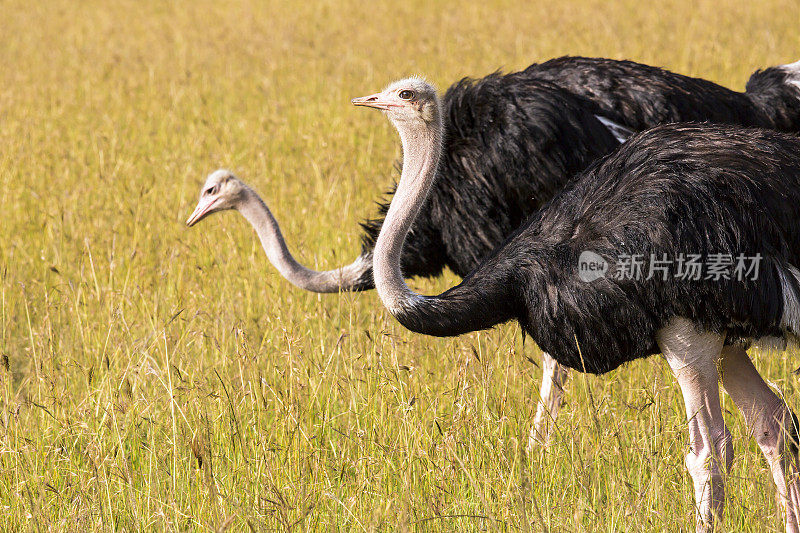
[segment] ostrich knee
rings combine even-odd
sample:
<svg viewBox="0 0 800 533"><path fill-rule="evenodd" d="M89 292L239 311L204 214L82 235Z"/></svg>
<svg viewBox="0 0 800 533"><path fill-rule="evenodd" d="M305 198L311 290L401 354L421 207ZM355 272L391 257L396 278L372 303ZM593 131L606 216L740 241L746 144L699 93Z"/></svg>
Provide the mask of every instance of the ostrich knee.
<svg viewBox="0 0 800 533"><path fill-rule="evenodd" d="M705 476L715 479L723 479L730 470L733 461L734 453L731 434L726 426L722 426L721 431L707 440L703 439L699 443L691 445L686 457L686 466L693 478L695 473L701 478Z"/></svg>
<svg viewBox="0 0 800 533"><path fill-rule="evenodd" d="M545 445L549 444L556 418L563 400L563 388L568 376L568 369L560 365L548 353L542 353L543 376L538 404L533 426L531 430L528 445L529 452L536 444Z"/></svg>
<svg viewBox="0 0 800 533"><path fill-rule="evenodd" d="M712 530L714 520L722 517L724 505L725 479L733 460L733 450L731 434L724 425L720 428L715 428L716 432L712 435L707 435L690 443L690 450L685 457L685 464L693 480L695 500L698 512L698 531ZM693 424L690 420L690 433L695 433L699 422Z"/></svg>
<svg viewBox="0 0 800 533"><path fill-rule="evenodd" d="M798 451L798 433L797 428L798 420L792 411L781 401L776 397L771 409L765 411L766 415L758 418L755 422L752 430L756 441L770 465L796 458Z"/></svg>

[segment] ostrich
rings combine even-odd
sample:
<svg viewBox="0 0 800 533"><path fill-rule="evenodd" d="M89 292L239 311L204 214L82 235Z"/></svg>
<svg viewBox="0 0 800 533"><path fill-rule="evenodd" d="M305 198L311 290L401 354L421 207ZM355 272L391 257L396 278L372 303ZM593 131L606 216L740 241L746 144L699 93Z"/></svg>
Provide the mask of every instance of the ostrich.
<svg viewBox="0 0 800 533"><path fill-rule="evenodd" d="M735 92L710 82L627 61L576 57L564 57L529 66L525 71L504 75L494 74L478 80L463 79L448 90L443 99L443 118L447 133L440 162L439 177L429 195L427 208L416 218L402 251L401 264L405 277L437 277L446 266L463 278L532 213L564 186L570 177L613 149L633 131L672 121L704 120L787 129L800 129L800 62L753 73L746 93ZM381 204L379 216L363 223L362 252L350 265L320 273L301 266L289 253L274 216L269 226L275 248L265 252L282 275L301 289L323 293L374 288L372 276L372 251L389 204ZM547 442L561 401L567 370L543 352L543 377L530 442Z"/></svg>
<svg viewBox="0 0 800 533"><path fill-rule="evenodd" d="M634 136L613 153L587 168L454 287L437 296L422 296L408 289L401 267L401 252L406 236L435 182L442 144L443 122L436 90L418 78L394 83L381 93L353 100L354 104L383 110L401 136L404 158L402 173L372 255L375 286L384 306L406 329L434 336L453 336L488 328L513 319L560 364L585 372L606 373L626 362L661 352L676 377L684 398L690 436L686 465L693 480L698 530L709 530L724 511L724 478L733 457L731 438L723 420L719 398L719 380L740 409L770 467L785 514L786 531L800 531L800 470L797 463L797 420L786 404L766 385L744 351L749 343L767 337L793 338L800 329L800 269L800 179L800 138L772 131L706 124L667 124ZM758 257L761 268L757 275L704 277L609 275L583 281L578 274L579 257L588 251L606 263L618 265L623 257L678 258L695 253L703 257Z"/></svg>

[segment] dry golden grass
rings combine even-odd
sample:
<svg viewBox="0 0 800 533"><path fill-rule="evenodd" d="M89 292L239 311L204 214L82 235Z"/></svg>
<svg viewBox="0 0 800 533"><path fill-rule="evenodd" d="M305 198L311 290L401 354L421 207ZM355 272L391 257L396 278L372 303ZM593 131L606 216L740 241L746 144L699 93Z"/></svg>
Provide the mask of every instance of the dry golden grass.
<svg viewBox="0 0 800 533"><path fill-rule="evenodd" d="M408 333L384 313L375 294L316 296L291 288L269 267L249 226L235 214L214 217L189 231L183 225L207 171L228 166L263 193L282 223L293 249L309 264L331 267L358 253L358 220L374 212L373 200L389 185L399 148L394 132L378 114L353 109L347 102L406 74L423 73L443 88L464 75L480 76L565 54L629 58L741 88L753 69L800 59L800 6L795 2L581 0L574 2L354 2L93 2L0 0L0 354L7 357L0 370L0 528L6 530L154 530L451 531L455 530L654 531L692 528L691 482L683 467L686 439L681 397L660 358L640 361L603 377L573 375L555 445L525 456L520 450L530 426L540 371L526 359L539 357L513 325L455 339L434 339ZM738 454L731 474L725 527L731 531L780 530L768 470L729 399L724 399ZM756 355L758 367L797 405L796 353ZM416 282L421 291L439 291L456 280Z"/></svg>

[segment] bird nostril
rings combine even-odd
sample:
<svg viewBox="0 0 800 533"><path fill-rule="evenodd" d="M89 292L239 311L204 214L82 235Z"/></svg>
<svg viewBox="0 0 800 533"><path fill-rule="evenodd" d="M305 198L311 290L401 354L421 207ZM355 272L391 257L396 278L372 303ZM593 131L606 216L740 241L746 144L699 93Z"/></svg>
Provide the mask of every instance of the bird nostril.
<svg viewBox="0 0 800 533"><path fill-rule="evenodd" d="M368 98L367 101L376 101L377 99L377 97L376 96L372 96Z"/></svg>

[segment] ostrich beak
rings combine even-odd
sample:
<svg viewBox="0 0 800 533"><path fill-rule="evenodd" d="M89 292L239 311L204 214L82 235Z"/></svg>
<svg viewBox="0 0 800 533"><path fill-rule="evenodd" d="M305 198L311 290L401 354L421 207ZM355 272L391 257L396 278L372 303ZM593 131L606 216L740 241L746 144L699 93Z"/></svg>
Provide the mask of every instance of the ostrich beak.
<svg viewBox="0 0 800 533"><path fill-rule="evenodd" d="M197 223L208 215L219 199L218 197L216 198L201 199L193 212L187 220L186 225L190 227Z"/></svg>
<svg viewBox="0 0 800 533"><path fill-rule="evenodd" d="M356 106L361 106L370 107L383 110L387 110L394 105L393 102L388 101L383 95L382 93L377 93L372 95L352 99L351 103Z"/></svg>

